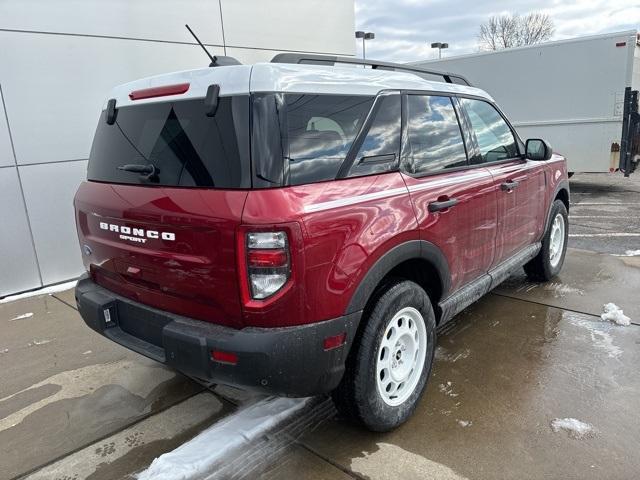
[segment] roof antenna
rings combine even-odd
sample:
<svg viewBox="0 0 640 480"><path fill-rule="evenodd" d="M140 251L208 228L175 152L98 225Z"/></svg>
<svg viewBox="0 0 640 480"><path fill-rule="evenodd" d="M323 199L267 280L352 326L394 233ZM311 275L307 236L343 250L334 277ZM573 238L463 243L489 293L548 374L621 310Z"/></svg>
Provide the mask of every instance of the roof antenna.
<svg viewBox="0 0 640 480"><path fill-rule="evenodd" d="M194 38L204 51L211 61L209 67L213 67L218 66L217 61L218 60L217 56L213 55L214 56L211 55L203 44L198 38L191 28L190 28L188 24L185 24L185 26Z"/></svg>

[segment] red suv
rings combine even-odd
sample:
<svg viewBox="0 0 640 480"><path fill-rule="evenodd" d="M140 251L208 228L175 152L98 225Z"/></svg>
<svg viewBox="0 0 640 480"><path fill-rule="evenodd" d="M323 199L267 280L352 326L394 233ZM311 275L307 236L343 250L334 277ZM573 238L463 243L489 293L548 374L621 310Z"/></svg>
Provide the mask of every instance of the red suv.
<svg viewBox="0 0 640 480"><path fill-rule="evenodd" d="M172 367L204 383L222 383L280 395L303 396L331 392L339 409L374 431L389 430L406 420L422 395L433 363L437 328L521 267L535 280L548 280L561 270L567 244L569 193L565 160L540 139L523 142L489 96L458 76L380 62L366 62L372 68L346 68L322 63L359 63L355 60L316 56L278 55L271 63L227 66L174 73L133 82L113 89L101 115L90 156L87 178L75 196L77 228L87 274L77 283L76 298L80 313L90 327L115 342Z"/></svg>

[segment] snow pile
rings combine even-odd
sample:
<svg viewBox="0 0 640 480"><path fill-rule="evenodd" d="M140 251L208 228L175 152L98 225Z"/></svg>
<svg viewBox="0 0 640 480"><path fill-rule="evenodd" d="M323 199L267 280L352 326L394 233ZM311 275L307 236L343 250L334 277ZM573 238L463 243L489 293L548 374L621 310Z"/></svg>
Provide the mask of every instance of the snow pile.
<svg viewBox="0 0 640 480"><path fill-rule="evenodd" d="M31 297L41 295L49 295L67 290L74 288L78 281L74 281L68 282L47 287L15 295L5 297L0 300L0 304L7 303L17 300Z"/></svg>
<svg viewBox="0 0 640 480"><path fill-rule="evenodd" d="M592 434L594 430L593 425L581 421L574 418L556 418L551 421L551 428L556 433L562 430L567 431L572 438L577 438L579 439Z"/></svg>
<svg viewBox="0 0 640 480"><path fill-rule="evenodd" d="M603 321L610 321L616 323L617 325L628 326L630 325L630 318L623 314L623 310L613 303L608 303L603 306L604 313L600 315Z"/></svg>
<svg viewBox="0 0 640 480"><path fill-rule="evenodd" d="M29 318L33 316L33 314L34 313L30 312L20 315L19 315L9 320L10 321L14 321Z"/></svg>
<svg viewBox="0 0 640 480"><path fill-rule="evenodd" d="M174 450L154 459L149 468L138 475L138 480L185 480L193 478L202 478L208 473L231 452L248 445L254 440L264 435L285 419L307 405L310 399L300 399L268 397L245 408L219 422Z"/></svg>
<svg viewBox="0 0 640 480"><path fill-rule="evenodd" d="M461 427L465 428L470 426L474 423L472 421L468 420L457 420L457 422Z"/></svg>

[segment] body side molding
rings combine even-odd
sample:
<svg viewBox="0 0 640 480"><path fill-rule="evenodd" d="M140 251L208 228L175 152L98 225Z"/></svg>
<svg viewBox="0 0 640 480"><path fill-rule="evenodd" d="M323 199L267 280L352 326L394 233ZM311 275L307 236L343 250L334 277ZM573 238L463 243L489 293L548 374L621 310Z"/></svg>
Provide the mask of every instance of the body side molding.
<svg viewBox="0 0 640 480"><path fill-rule="evenodd" d="M443 300L439 304L442 314L439 326L443 325L454 317L459 312L479 299L494 288L507 279L514 270L522 266L537 255L541 247L539 242L526 247L485 274L472 281Z"/></svg>

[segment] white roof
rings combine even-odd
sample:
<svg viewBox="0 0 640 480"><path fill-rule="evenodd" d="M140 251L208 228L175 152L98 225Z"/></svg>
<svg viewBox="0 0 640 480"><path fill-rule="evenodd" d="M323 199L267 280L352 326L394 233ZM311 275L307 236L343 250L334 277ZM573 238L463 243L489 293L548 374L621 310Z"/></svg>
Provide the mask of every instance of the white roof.
<svg viewBox="0 0 640 480"><path fill-rule="evenodd" d="M174 96L175 100L204 97L210 84L220 84L220 95L225 96L258 92L276 92L369 95L374 95L383 90L432 90L450 93L464 93L492 99L487 93L480 89L462 85L426 80L413 73L364 68L318 65L274 63L260 63L253 65L240 65L198 69L170 73L141 79L115 87L105 101L112 98L116 98L116 106L122 106L167 101L167 96L133 101L129 100L129 93L136 90L188 82L190 86L186 93Z"/></svg>

